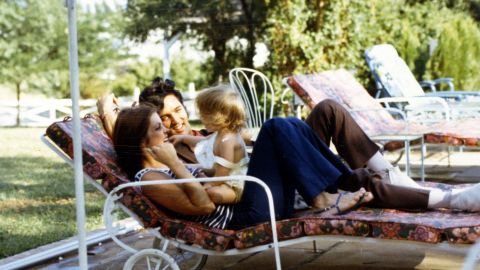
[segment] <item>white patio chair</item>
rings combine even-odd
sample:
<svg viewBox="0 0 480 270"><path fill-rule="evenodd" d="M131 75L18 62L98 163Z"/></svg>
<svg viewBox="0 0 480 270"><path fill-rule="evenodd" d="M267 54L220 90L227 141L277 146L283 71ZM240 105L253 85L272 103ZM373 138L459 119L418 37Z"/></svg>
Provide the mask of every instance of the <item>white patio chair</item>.
<svg viewBox="0 0 480 270"><path fill-rule="evenodd" d="M256 70L247 68L234 68L229 73L229 79L231 87L236 91L240 93L246 109L247 115L247 129L259 129L265 121L273 117L273 113L275 102L275 92L269 79L262 73Z"/></svg>
<svg viewBox="0 0 480 270"><path fill-rule="evenodd" d="M448 107L449 115L454 119L471 117L475 118L480 117L480 92L472 91L468 92L464 91L455 91L452 78L439 78L441 79L418 82L405 62L398 54L395 48L389 44L379 44L365 50L365 57L368 65L375 80L377 88L376 98L383 97L402 98L425 97L433 97L442 98L448 101ZM432 99L411 99L405 108L408 116L422 122L443 108L445 104L432 103ZM441 84L448 84L448 91L437 91L437 86ZM426 94L422 87L427 87L432 91ZM429 111L427 116L424 111Z"/></svg>

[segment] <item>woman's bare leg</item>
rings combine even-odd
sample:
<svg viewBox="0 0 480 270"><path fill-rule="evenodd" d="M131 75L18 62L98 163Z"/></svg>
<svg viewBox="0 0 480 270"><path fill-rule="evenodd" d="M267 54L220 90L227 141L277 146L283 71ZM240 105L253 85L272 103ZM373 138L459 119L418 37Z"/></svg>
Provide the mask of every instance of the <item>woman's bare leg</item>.
<svg viewBox="0 0 480 270"><path fill-rule="evenodd" d="M362 188L356 192L344 192L343 194L337 193L332 194L325 192L320 193L313 201L313 207L320 209L326 209L325 213L329 213L336 214L350 209L355 206L361 201L361 203L366 203L370 202L373 198L372 192L366 192L364 188ZM336 203L338 199L338 204Z"/></svg>

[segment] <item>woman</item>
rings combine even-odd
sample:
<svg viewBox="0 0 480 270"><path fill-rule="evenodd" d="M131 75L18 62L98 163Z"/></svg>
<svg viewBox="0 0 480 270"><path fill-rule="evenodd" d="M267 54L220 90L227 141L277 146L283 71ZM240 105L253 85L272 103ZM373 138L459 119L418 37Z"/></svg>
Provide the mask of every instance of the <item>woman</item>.
<svg viewBox="0 0 480 270"><path fill-rule="evenodd" d="M262 179L272 191L277 219L290 218L293 212L294 193L297 189L310 205L316 206L324 190L335 192L337 187L342 189L356 192L350 194L349 207L357 203L363 195L364 201L378 207L423 209L436 207L457 208L467 210L478 210L480 204L474 194L480 191L479 184L465 191L450 194L448 200L430 202L431 191L404 187L387 184L378 177L351 171L337 158L304 122L294 118L276 118L268 121L262 126L253 150L247 174ZM147 181L156 179L189 178L198 175L197 171L188 168L179 160L173 147L169 142L161 120L154 108L141 106L121 111L117 119L114 132L114 142L120 164L131 178L134 174L137 180ZM199 183L151 186L144 188L144 193L161 207L169 210L174 215L189 215L185 218L193 219L192 215L200 216L201 222L213 227L223 228L227 227L236 229L267 221L269 217L267 200L264 192L256 183L246 182L242 199L238 204L216 206ZM380 196L385 193L398 194L401 200L384 200L390 196ZM362 187L373 193L365 192Z"/></svg>
<svg viewBox="0 0 480 270"><path fill-rule="evenodd" d="M192 178L200 175L198 170L186 167L177 156L173 145L169 143L166 131L159 116L154 108L147 106L141 106L123 110L119 113L114 132L114 142L119 164L133 180L144 181L159 179L186 178ZM244 194L240 203L233 205L216 205L215 197L210 198L202 185L198 183L192 183L176 185L168 185L148 186L143 188L143 192L158 205L173 215L203 223L212 227L223 228L238 228L262 222L268 219L268 209L264 211L264 205L265 193L249 182L245 184ZM274 194L276 210L280 218L285 218L290 216L293 209L293 195L296 187L301 187L304 183L292 180L281 182L283 179L273 177L265 181ZM344 196L350 199L344 200L342 205L338 205L339 209L330 209L333 213L347 209L358 202L363 195L365 203L371 200L371 194L367 193L362 189L356 192L338 196ZM318 187L320 191L310 197L312 201L329 183L324 183ZM255 157L255 151L251 157Z"/></svg>

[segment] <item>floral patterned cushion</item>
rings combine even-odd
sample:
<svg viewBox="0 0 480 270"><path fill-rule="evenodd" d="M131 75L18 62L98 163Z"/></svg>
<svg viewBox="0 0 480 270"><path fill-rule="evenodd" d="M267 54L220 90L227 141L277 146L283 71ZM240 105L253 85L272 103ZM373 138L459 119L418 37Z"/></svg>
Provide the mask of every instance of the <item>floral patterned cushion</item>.
<svg viewBox="0 0 480 270"><path fill-rule="evenodd" d="M334 100L351 111L353 117L366 134L370 136L380 135L403 134L425 134L425 142L430 143L447 143L451 145L461 145L476 146L480 145L480 119L466 119L442 122L432 125L427 126L414 123L407 123L396 120L386 111L381 111L382 107L349 72L343 69L339 69L318 73L303 75L295 75L288 78L287 82L296 94L311 108L324 99L330 99ZM403 146L398 144L386 147L387 150Z"/></svg>
<svg viewBox="0 0 480 270"><path fill-rule="evenodd" d="M212 228L196 223L188 221L176 219L166 219L163 224L162 228L160 229L160 233L164 236L175 239L190 245L196 245L206 249L219 251L223 251L231 247L231 244L234 238L234 231L230 230L224 230Z"/></svg>
<svg viewBox="0 0 480 270"><path fill-rule="evenodd" d="M304 224L305 234L310 236L315 235L337 235L360 236L370 236L370 231L369 225L367 222L345 219L342 217L336 217L336 219L326 219L322 217L315 217L305 217Z"/></svg>
<svg viewBox="0 0 480 270"><path fill-rule="evenodd" d="M92 116L88 116L81 121L82 145L82 152L84 172L93 179L102 179L102 186L105 190L102 192L107 193L114 188L121 184L129 182L128 178L116 164L116 155L111 141L104 131L101 122L97 117ZM121 199L122 203L128 208L132 210L142 222L144 227L157 227L165 216L159 209L140 192L138 188L126 188L121 191L123 195ZM56 122L49 126L46 131L47 136L61 148L69 157L73 157L73 122L67 119L66 121Z"/></svg>
<svg viewBox="0 0 480 270"><path fill-rule="evenodd" d="M442 210L434 211L408 212L397 210L387 209L361 208L357 210L341 216L341 219L358 222L368 225L369 237L402 240L410 240L434 243L437 243L446 239L452 243L473 243L476 239L480 237L480 215L477 213L470 213ZM332 216L328 217L323 218L336 220L340 217Z"/></svg>
<svg viewBox="0 0 480 270"><path fill-rule="evenodd" d="M239 249L248 248L256 246L270 243L273 241L271 228L270 223L263 223L258 225L239 230L235 232L235 239L234 243L235 247ZM278 239L279 241L284 240L301 237L305 235L303 228L304 224L302 219L296 218L287 220L277 221L276 223Z"/></svg>

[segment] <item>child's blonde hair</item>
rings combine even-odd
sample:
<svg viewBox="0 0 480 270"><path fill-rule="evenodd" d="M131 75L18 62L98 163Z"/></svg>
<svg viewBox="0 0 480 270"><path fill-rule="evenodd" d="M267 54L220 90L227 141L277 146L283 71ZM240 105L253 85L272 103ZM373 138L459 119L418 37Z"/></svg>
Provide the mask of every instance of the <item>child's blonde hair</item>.
<svg viewBox="0 0 480 270"><path fill-rule="evenodd" d="M246 115L244 106L239 94L226 85L220 85L218 86L212 87L201 91L196 97L195 101L199 116L201 120L210 124L219 129L226 129L233 132L239 132L245 125Z"/></svg>

